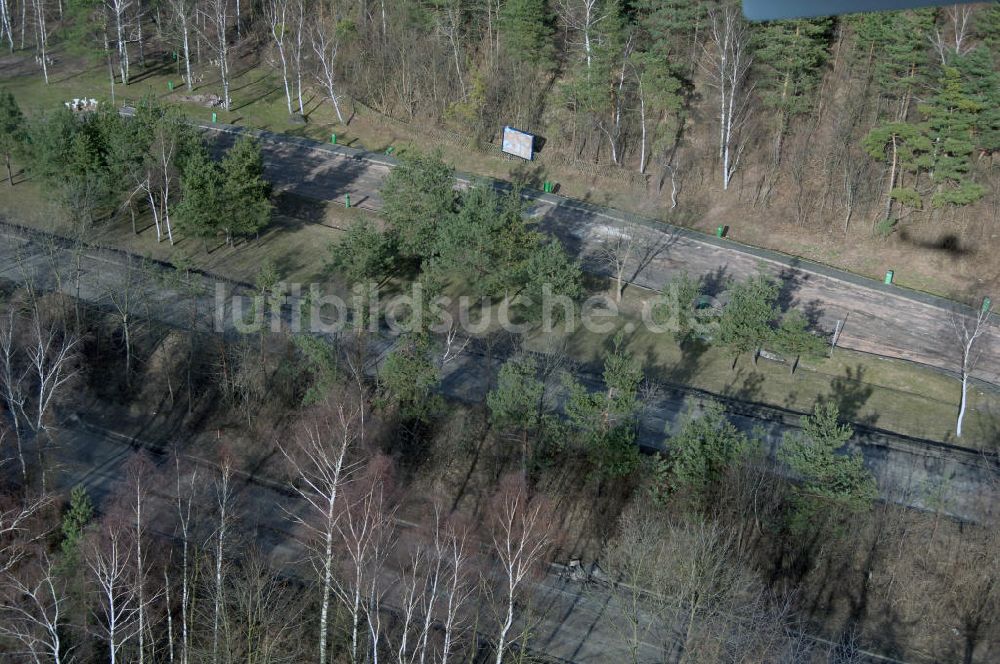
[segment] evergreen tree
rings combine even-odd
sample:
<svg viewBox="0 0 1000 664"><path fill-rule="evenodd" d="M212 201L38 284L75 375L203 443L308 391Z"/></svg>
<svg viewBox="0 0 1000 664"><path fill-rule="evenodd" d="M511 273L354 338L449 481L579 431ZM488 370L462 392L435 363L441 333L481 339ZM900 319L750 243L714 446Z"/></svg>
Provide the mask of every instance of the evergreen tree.
<svg viewBox="0 0 1000 664"><path fill-rule="evenodd" d="M234 237L246 238L258 234L270 221L272 206L270 200L270 184L263 178L263 158L258 142L250 136L242 136L226 154L221 163L221 178L224 203L222 210L222 226L226 233L227 240L231 242Z"/></svg>
<svg viewBox="0 0 1000 664"><path fill-rule="evenodd" d="M63 557L59 565L63 573L71 575L76 571L80 563L80 548L85 528L93 518L94 511L92 503L86 490L83 486L77 485L71 491L69 507L63 517L61 528L63 538L60 547Z"/></svg>
<svg viewBox="0 0 1000 664"><path fill-rule="evenodd" d="M623 335L619 333L614 339L612 348L604 355L604 391L592 392L568 373L563 375L563 384L568 394L565 409L571 425L578 433L596 475L602 478L625 477L639 466L638 451L635 444L636 420L641 407L638 397L638 389L643 377L641 368L636 360L622 348Z"/></svg>
<svg viewBox="0 0 1000 664"><path fill-rule="evenodd" d="M529 355L520 355L505 362L499 371L496 387L487 395L487 405L489 409L491 425L495 428L514 432L520 440L522 449L522 472L526 473L531 454L529 447L529 435L540 426L543 413L541 408L544 391L544 385L538 377L537 362Z"/></svg>
<svg viewBox="0 0 1000 664"><path fill-rule="evenodd" d="M854 26L857 43L856 49L861 65L874 80L880 93L894 103L889 116L890 121L903 121L907 119L913 92L921 81L935 23L935 9L922 9L909 11L869 12L852 15L845 20Z"/></svg>
<svg viewBox="0 0 1000 664"><path fill-rule="evenodd" d="M581 268L579 262L571 259L558 241L548 240L540 243L532 252L523 266L523 285L517 294L523 297L523 310L530 319L537 320L545 312L545 298L567 298L573 301L579 300L583 292ZM564 313L561 307L556 306L551 310L554 315L560 316Z"/></svg>
<svg viewBox="0 0 1000 664"><path fill-rule="evenodd" d="M877 494L874 478L866 468L860 453L842 454L841 451L853 436L853 426L839 423L839 410L833 403L816 404L812 414L801 418L801 432L786 434L778 456L801 481L800 495L809 505L806 511L811 513L815 509L821 509L831 504L855 511L867 509Z"/></svg>
<svg viewBox="0 0 1000 664"><path fill-rule="evenodd" d="M778 21L761 24L754 33L754 60L759 72L757 86L765 106L776 112L776 133L775 160L780 161L781 147L791 119L812 109L815 98L815 91L821 79L824 65L829 54L829 43L832 27L832 18L806 20Z"/></svg>
<svg viewBox="0 0 1000 664"><path fill-rule="evenodd" d="M431 268L452 274L471 288L473 294L492 296L509 294L518 290L523 282L526 263L542 238L528 229L524 214L524 207L519 191L514 191L501 195L486 184L478 184L463 193L458 211L439 223Z"/></svg>
<svg viewBox="0 0 1000 664"><path fill-rule="evenodd" d="M702 286L685 272L670 281L661 291L652 308L653 322L670 330L678 342L683 343L702 331L703 318L697 307Z"/></svg>
<svg viewBox="0 0 1000 664"><path fill-rule="evenodd" d="M0 150L4 155L9 185L14 186L11 163L12 154L19 149L26 137L26 124L20 108L12 93L4 88L0 92Z"/></svg>
<svg viewBox="0 0 1000 664"><path fill-rule="evenodd" d="M410 333L400 341L384 362L378 373L378 377L383 400L387 403L397 405L402 416L408 419L427 422L443 408L443 399L432 392L440 380L440 371L430 359L430 341L425 333Z"/></svg>
<svg viewBox="0 0 1000 664"><path fill-rule="evenodd" d="M959 69L952 67L944 67L937 93L918 107L925 120L923 125L926 137L932 146L928 168L936 190L930 201L935 208L945 205L966 205L976 201L985 194L983 187L972 181L969 172L971 168L971 157L974 147L973 134L982 105L965 92Z"/></svg>
<svg viewBox="0 0 1000 664"><path fill-rule="evenodd" d="M891 219L891 202L896 201L902 205L914 208L920 208L923 200L916 188L916 177L929 163L928 155L933 147L918 125L904 122L890 122L872 129L863 140L862 144L867 153L874 158L887 161L889 165L889 189L885 209L885 219ZM905 174L912 176L909 180L904 179Z"/></svg>
<svg viewBox="0 0 1000 664"><path fill-rule="evenodd" d="M553 36L552 17L546 6L546 0L507 0L500 12L500 30L508 53L514 60L531 65L546 67L552 64L554 46L552 40Z"/></svg>
<svg viewBox="0 0 1000 664"><path fill-rule="evenodd" d="M708 500L712 489L721 481L726 470L752 450L751 441L727 419L722 405L714 401L709 401L701 407L694 402L689 402L684 413L680 430L665 443L668 455L670 482L674 490L690 492L699 502Z"/></svg>
<svg viewBox="0 0 1000 664"><path fill-rule="evenodd" d="M824 357L826 349L826 342L821 338L811 333L808 329L809 322L799 310L792 310L785 314L779 327L775 332L773 342L777 351L787 356L791 356L795 359L789 363L790 373L794 373L800 358L804 356L811 359Z"/></svg>
<svg viewBox="0 0 1000 664"><path fill-rule="evenodd" d="M770 278L762 274L758 274L738 284L730 290L730 300L720 317L718 340L720 344L730 349L734 357L733 369L740 354L751 352L756 365L758 350L772 338L771 322L775 319L777 314L775 303L778 293L778 285Z"/></svg>
<svg viewBox="0 0 1000 664"><path fill-rule="evenodd" d="M380 190L383 200L382 216L398 239L399 250L404 256L420 260L430 258L434 254L438 225L456 211L457 196L454 190L454 170L443 161L439 153L427 154L416 152L409 152L401 157L399 165L393 169L385 180Z"/></svg>
<svg viewBox="0 0 1000 664"><path fill-rule="evenodd" d="M977 147L988 154L1000 151L1000 74L994 64L994 56L987 48L979 47L963 55L952 58L952 65L961 72L963 79L963 92L980 106L976 115L972 139ZM993 9L1000 15L1000 3Z"/></svg>
<svg viewBox="0 0 1000 664"><path fill-rule="evenodd" d="M351 284L371 282L381 283L392 271L395 248L391 237L380 231L369 219L361 219L352 224L342 238L331 247L331 266L343 274Z"/></svg>
<svg viewBox="0 0 1000 664"><path fill-rule="evenodd" d="M173 209L179 228L192 236L206 240L217 235L223 227L222 215L225 209L222 178L218 167L203 150L194 154L187 160L181 176L182 199Z"/></svg>
<svg viewBox="0 0 1000 664"><path fill-rule="evenodd" d="M637 0L634 4L638 15L638 20L649 44L649 52L657 57L669 67L674 75L689 80L693 77L699 39L707 24L708 10L712 3L701 0Z"/></svg>

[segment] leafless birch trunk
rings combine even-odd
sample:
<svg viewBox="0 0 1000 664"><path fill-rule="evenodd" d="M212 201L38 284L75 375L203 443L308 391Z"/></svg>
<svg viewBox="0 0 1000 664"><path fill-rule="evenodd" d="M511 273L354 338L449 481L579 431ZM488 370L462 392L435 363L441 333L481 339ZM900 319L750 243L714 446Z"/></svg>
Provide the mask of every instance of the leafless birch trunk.
<svg viewBox="0 0 1000 664"><path fill-rule="evenodd" d="M349 451L360 439L358 423L362 418L361 411L365 404L349 405L342 402L336 407L336 417L305 426L292 449L280 448L295 472L291 487L310 507L310 517L295 516L296 520L303 528L307 545L315 556L320 588L319 643L318 661L322 664L328 661L328 649L330 602L334 586L335 561L334 556L334 544L338 531L338 495L347 473L347 460Z"/></svg>
<svg viewBox="0 0 1000 664"><path fill-rule="evenodd" d="M981 350L975 348L976 341L988 329L992 306L985 301L977 313L970 315L955 313L952 317L952 322L961 351L960 373L961 385L961 397L956 426L956 437L961 438L963 434L963 423L967 408L968 398L968 386L970 375L978 360Z"/></svg>
<svg viewBox="0 0 1000 664"><path fill-rule="evenodd" d="M737 7L726 7L710 11L709 38L705 48L705 66L710 86L716 90L719 122L719 156L722 167L723 188L728 189L732 177L738 167L745 145L742 129L748 119L750 100L753 87L748 80L752 59L749 50L749 30Z"/></svg>

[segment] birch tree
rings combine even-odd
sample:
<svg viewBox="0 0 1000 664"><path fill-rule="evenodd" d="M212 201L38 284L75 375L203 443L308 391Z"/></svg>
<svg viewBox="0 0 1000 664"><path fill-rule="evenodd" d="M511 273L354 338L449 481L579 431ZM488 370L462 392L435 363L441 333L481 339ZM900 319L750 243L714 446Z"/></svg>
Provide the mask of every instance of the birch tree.
<svg viewBox="0 0 1000 664"><path fill-rule="evenodd" d="M14 32L11 19L11 9L6 0L0 0L0 40L7 39L9 45L9 49L12 53L14 49Z"/></svg>
<svg viewBox="0 0 1000 664"><path fill-rule="evenodd" d="M289 56L288 49L289 26L288 22L289 4L292 0L268 0L265 9L269 30L280 60L282 77L286 99L287 108L289 115L293 113L288 61Z"/></svg>
<svg viewBox="0 0 1000 664"><path fill-rule="evenodd" d="M229 0L206 0L205 11L208 19L212 26L212 35L205 34L205 39L213 46L216 56L215 62L219 68L221 81L223 88L223 106L226 111L230 111L231 105L230 89L231 85L229 67L229 47L227 35Z"/></svg>
<svg viewBox="0 0 1000 664"><path fill-rule="evenodd" d="M334 590L335 558L334 546L338 531L339 504L338 496L348 471L348 456L351 449L362 440L365 403L350 404L342 401L334 407L329 403L324 405L336 414L325 417L315 410L316 420L304 426L292 448L279 447L293 469L292 490L301 497L310 508L308 516L294 515L294 519L303 529L305 542L313 555L314 568L318 576L320 593L320 609L318 629L318 661L322 664L328 661L329 616L331 596Z"/></svg>
<svg viewBox="0 0 1000 664"><path fill-rule="evenodd" d="M26 544L32 540L32 521L41 510L50 504L50 499L43 495L42 497L19 501L9 505L5 499L0 505L0 573L6 573L14 567L24 556L26 552Z"/></svg>
<svg viewBox="0 0 1000 664"><path fill-rule="evenodd" d="M960 365L961 395L960 403L956 426L956 437L961 438L963 434L963 423L967 408L968 400L967 395L970 376L982 352L982 348L976 348L976 341L990 328L989 321L992 310L991 304L987 299L975 314L956 313L952 314L952 323L960 349L961 355Z"/></svg>
<svg viewBox="0 0 1000 664"><path fill-rule="evenodd" d="M294 31L290 43L290 52L295 80L299 114L305 115L303 95L303 77L306 37L306 28L307 0L290 0L292 4L292 18L294 22Z"/></svg>
<svg viewBox="0 0 1000 664"><path fill-rule="evenodd" d="M495 664L502 664L505 655L510 646L511 632L516 615L517 601L526 582L542 563L553 543L554 525L554 514L549 503L540 497L530 498L525 482L518 475L510 475L502 480L500 487L492 502L489 529L497 566L496 579L488 578L484 580L484 587L495 588L498 613L498 625L495 640Z"/></svg>
<svg viewBox="0 0 1000 664"><path fill-rule="evenodd" d="M30 570L21 571L21 575L31 574L31 581L22 580L19 575L9 575L7 582L11 597L0 604L0 615L6 616L0 623L0 635L19 642L24 651L9 654L29 658L35 662L49 661L60 664L64 661L64 651L68 655L70 649L65 647L61 637L66 627L66 609L67 599L64 582L59 579L55 570L56 564L43 552Z"/></svg>
<svg viewBox="0 0 1000 664"><path fill-rule="evenodd" d="M191 566L192 514L198 479L197 469L182 477L180 466L180 455L175 453L174 458L176 478L176 504L181 550L181 594L180 598L181 620L180 664L189 664L191 633Z"/></svg>
<svg viewBox="0 0 1000 664"><path fill-rule="evenodd" d="M14 342L15 319L14 308L10 307L5 323L0 323L0 393L14 430L14 440L21 469L22 479L27 479L27 466L23 448L23 436L22 423L26 416L25 409L26 395L24 386L30 367L21 367Z"/></svg>
<svg viewBox="0 0 1000 664"><path fill-rule="evenodd" d="M743 129L750 115L750 102L753 86L749 79L752 59L749 49L749 31L738 7L727 6L711 10L709 15L708 40L704 47L705 55L704 67L710 85L715 91L719 122L719 158L721 163L723 188L727 190L746 146Z"/></svg>
<svg viewBox="0 0 1000 664"><path fill-rule="evenodd" d="M314 25L310 33L311 45L317 59L316 79L323 87L334 108L340 123L344 124L344 118L338 98L338 82L336 74L336 67L340 43L340 39L337 33L338 14L322 14L320 18Z"/></svg>
<svg viewBox="0 0 1000 664"><path fill-rule="evenodd" d="M36 438L43 433L48 437L49 431L46 419L56 398L70 380L79 372L74 366L78 338L68 333L58 333L55 324L44 324L36 307L33 313L32 322L33 337L27 349L30 371L35 379L33 406L30 423ZM42 488L45 489L46 481L44 458L44 446L41 440L37 440L36 446L38 450Z"/></svg>
<svg viewBox="0 0 1000 664"><path fill-rule="evenodd" d="M129 540L128 527L111 518L103 530L92 542L88 559L88 565L92 573L98 600L95 615L100 636L106 642L110 664L117 664L122 648L138 634L138 619L139 605L138 588L131 577L134 567L134 549Z"/></svg>
<svg viewBox="0 0 1000 664"><path fill-rule="evenodd" d="M345 569L342 580L336 584L336 593L346 608L350 617L350 645L351 661L362 661L377 653L376 647L380 633L379 610L382 594L379 584L380 571L386 555L392 528L393 510L389 496L391 477L391 463L386 457L378 456L371 460L340 513L337 526L345 555ZM370 651L364 656L360 653L362 628L368 628Z"/></svg>
<svg viewBox="0 0 1000 664"><path fill-rule="evenodd" d="M119 74L122 85L129 85L129 72L130 66L128 48L128 33L130 28L129 21L129 12L132 6L132 0L105 0L105 5L113 18Z"/></svg>
<svg viewBox="0 0 1000 664"><path fill-rule="evenodd" d="M46 0L32 0L35 17L36 41L36 46L37 58L42 69L44 81L47 85L49 82L48 69L48 28L46 12ZM26 4L28 0L21 0Z"/></svg>
<svg viewBox="0 0 1000 664"><path fill-rule="evenodd" d="M166 0L177 31L178 30L185 70L184 82L188 91L193 91L192 69L191 62L191 35L196 19L196 0Z"/></svg>
<svg viewBox="0 0 1000 664"><path fill-rule="evenodd" d="M604 0L560 0L557 7L557 11L567 27L576 34L574 40L583 50L585 64L588 71L592 68L594 55L596 32L597 26L608 17L609 13L605 4Z"/></svg>
<svg viewBox="0 0 1000 664"><path fill-rule="evenodd" d="M214 663L219 661L220 636L224 618L226 580L224 574L224 559L227 534L232 519L233 481L234 470L231 459L227 457L222 460L215 483L215 496L217 511L217 526L211 538L211 545L214 550L212 594L212 657Z"/></svg>

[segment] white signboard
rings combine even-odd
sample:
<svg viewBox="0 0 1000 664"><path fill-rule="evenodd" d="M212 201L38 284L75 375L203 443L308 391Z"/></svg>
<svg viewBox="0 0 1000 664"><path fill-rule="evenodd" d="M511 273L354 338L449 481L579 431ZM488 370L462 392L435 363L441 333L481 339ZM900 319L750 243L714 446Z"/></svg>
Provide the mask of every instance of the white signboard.
<svg viewBox="0 0 1000 664"><path fill-rule="evenodd" d="M534 135L506 126L503 131L502 148L503 152L528 160L532 160L533 154Z"/></svg>

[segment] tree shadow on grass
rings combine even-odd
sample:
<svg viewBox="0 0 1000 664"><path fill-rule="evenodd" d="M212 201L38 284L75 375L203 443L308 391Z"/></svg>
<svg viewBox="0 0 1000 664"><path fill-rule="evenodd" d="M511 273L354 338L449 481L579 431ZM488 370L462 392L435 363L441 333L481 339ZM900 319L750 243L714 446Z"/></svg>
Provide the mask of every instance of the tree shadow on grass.
<svg viewBox="0 0 1000 664"><path fill-rule="evenodd" d="M862 425L873 426L877 423L878 416L876 412L862 417L861 412L874 390L872 386L864 382L866 369L859 363L854 369L847 367L843 376L838 376L831 381L831 393L818 399L819 403L831 402L838 407L841 419Z"/></svg>

